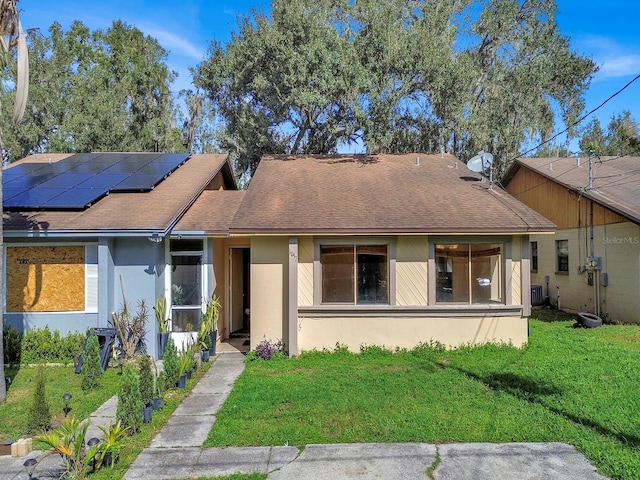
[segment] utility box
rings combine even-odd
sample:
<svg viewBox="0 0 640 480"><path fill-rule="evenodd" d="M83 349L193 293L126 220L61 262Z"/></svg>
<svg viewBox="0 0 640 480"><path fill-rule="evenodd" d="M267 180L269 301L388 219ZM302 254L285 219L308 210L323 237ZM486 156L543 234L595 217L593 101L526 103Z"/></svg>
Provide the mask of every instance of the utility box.
<svg viewBox="0 0 640 480"><path fill-rule="evenodd" d="M600 273L600 285L604 287L607 287L608 285L608 274L607 272L604 272Z"/></svg>
<svg viewBox="0 0 640 480"><path fill-rule="evenodd" d="M601 270L602 268L602 258L600 257L587 257L586 262L586 268L589 270Z"/></svg>
<svg viewBox="0 0 640 480"><path fill-rule="evenodd" d="M539 306L543 305L543 290L542 285L531 285L531 305L534 306Z"/></svg>

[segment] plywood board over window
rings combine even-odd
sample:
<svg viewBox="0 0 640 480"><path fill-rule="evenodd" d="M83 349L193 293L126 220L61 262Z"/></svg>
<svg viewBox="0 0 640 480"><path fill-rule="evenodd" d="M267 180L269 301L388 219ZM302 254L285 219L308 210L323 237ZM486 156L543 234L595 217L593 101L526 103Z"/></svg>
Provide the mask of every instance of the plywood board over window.
<svg viewBox="0 0 640 480"><path fill-rule="evenodd" d="M50 312L81 311L85 310L85 246L30 246L18 247L8 246L6 250L6 266L7 286L6 307L8 312Z"/></svg>

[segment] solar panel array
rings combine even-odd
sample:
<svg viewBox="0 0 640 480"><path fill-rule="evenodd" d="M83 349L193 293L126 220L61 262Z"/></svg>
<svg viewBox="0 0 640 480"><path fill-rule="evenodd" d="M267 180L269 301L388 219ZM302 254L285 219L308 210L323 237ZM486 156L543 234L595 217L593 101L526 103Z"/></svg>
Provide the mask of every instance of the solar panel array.
<svg viewBox="0 0 640 480"><path fill-rule="evenodd" d="M125 192L150 191L189 158L189 154L135 153L79 153L53 163L24 163L14 166L3 171L3 205L4 209L22 210L45 209L84 209L111 192Z"/></svg>

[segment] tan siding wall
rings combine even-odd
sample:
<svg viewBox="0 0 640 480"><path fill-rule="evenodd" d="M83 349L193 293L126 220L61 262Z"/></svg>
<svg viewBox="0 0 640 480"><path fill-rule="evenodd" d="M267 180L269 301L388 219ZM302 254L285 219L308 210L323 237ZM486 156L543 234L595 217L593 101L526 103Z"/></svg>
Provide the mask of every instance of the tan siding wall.
<svg viewBox="0 0 640 480"><path fill-rule="evenodd" d="M585 198L579 198L576 194L570 193L567 188L560 185L525 167L521 167L507 186L507 191L512 195L550 220L556 224L559 229L576 228L580 225L586 225L590 211L590 206L591 201ZM594 225L612 224L627 221L624 217L594 202Z"/></svg>
<svg viewBox="0 0 640 480"><path fill-rule="evenodd" d="M313 305L313 278L314 256L314 246L313 237L307 236L298 238L298 306L309 306Z"/></svg>
<svg viewBox="0 0 640 480"><path fill-rule="evenodd" d="M609 286L599 288L601 312L613 322L628 323L640 323L640 226L629 222L594 227L594 255L602 258L602 272L608 273ZM550 276L549 286L551 301L555 305L559 286L561 308L576 311L583 309L594 313L596 296L593 286L587 285L587 273L578 273L578 267L583 266L590 249L585 243L585 236L589 237L588 229L583 228L558 231L555 235L532 235L530 240L538 242L539 267L537 273L532 273L532 284L542 285L546 295L545 274ZM569 240L569 274L555 274L555 240Z"/></svg>
<svg viewBox="0 0 640 480"><path fill-rule="evenodd" d="M511 280L512 305L518 305L522 304L522 275L524 274L529 275L529 272L522 272L521 266L522 250L522 242L521 237L514 236L512 244Z"/></svg>
<svg viewBox="0 0 640 480"><path fill-rule="evenodd" d="M396 305L403 306L427 305L427 294L428 244L426 236L399 236L397 240L396 249Z"/></svg>
<svg viewBox="0 0 640 480"><path fill-rule="evenodd" d="M326 348L333 349L337 343L345 345L352 351L359 351L361 345L379 345L390 349L415 347L421 342L437 341L450 347L471 344L480 344L489 342L510 343L518 347L526 345L528 332L527 319L518 317L494 317L487 316L471 318L403 318L399 317L387 318L382 317L364 318L317 318L307 317L298 319L299 347L301 351Z"/></svg>
<svg viewBox="0 0 640 480"><path fill-rule="evenodd" d="M287 341L288 329L288 237L253 237L251 243L251 349L255 348L257 344L265 338L274 341L281 339Z"/></svg>

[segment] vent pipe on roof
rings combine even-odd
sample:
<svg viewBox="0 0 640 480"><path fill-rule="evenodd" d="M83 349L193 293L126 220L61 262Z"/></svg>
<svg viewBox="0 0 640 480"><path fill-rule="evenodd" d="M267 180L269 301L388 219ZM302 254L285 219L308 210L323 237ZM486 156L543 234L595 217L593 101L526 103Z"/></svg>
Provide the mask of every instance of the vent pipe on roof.
<svg viewBox="0 0 640 480"><path fill-rule="evenodd" d="M553 164L551 161L549 164L549 170L553 170Z"/></svg>
<svg viewBox="0 0 640 480"><path fill-rule="evenodd" d="M576 166L580 167L580 163L581 161L580 157L577 157L576 162Z"/></svg>
<svg viewBox="0 0 640 480"><path fill-rule="evenodd" d="M418 155L415 160L415 165L420 165L420 158Z"/></svg>

